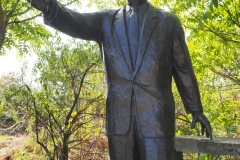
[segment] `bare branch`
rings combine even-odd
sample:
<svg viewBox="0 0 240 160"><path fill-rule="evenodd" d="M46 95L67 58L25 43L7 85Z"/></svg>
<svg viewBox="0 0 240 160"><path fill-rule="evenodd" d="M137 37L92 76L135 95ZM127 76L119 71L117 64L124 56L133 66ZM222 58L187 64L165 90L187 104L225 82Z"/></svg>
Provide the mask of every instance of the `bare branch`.
<svg viewBox="0 0 240 160"><path fill-rule="evenodd" d="M67 116L66 115L65 126L68 126L69 120L71 117L72 113L78 102L82 87L83 87L83 83L86 76L88 72L95 64L94 62L93 64L92 64L87 68L83 74L83 75L80 82L80 86L79 86L77 94L75 94L75 96L73 104Z"/></svg>
<svg viewBox="0 0 240 160"><path fill-rule="evenodd" d="M178 119L185 122L189 124L190 122L191 124L191 122L186 115L182 114L183 113L179 113L176 115L176 119ZM185 118L180 118L183 117Z"/></svg>
<svg viewBox="0 0 240 160"><path fill-rule="evenodd" d="M85 124L86 124L92 121L94 118L92 118L88 120L77 125L74 125L77 127L73 127L70 133L71 134L72 134Z"/></svg>
<svg viewBox="0 0 240 160"><path fill-rule="evenodd" d="M15 129L13 128L17 128L15 127L22 123L24 123L24 121L18 121L20 122L16 123L8 128L0 128L0 134L7 134L11 132L13 132L11 131Z"/></svg>
<svg viewBox="0 0 240 160"><path fill-rule="evenodd" d="M47 111L49 115L49 119L53 118L53 119L55 123L58 127L58 129L60 132L61 133L65 132L62 130L62 126L61 125L57 120L55 116L54 117L53 112L48 109L48 107L45 107L45 108Z"/></svg>
<svg viewBox="0 0 240 160"><path fill-rule="evenodd" d="M236 43L240 43L240 40L236 40L229 38L225 36L224 35L224 34L218 31L218 32L213 30L204 24L204 26L206 29L208 31L214 34L218 37L224 40L225 41L233 42Z"/></svg>
<svg viewBox="0 0 240 160"><path fill-rule="evenodd" d="M41 13L39 14L34 16L23 20L17 21L11 21L7 23L7 25L15 23L13 24L16 24L25 22L35 19L37 17L41 16L43 14Z"/></svg>
<svg viewBox="0 0 240 160"><path fill-rule="evenodd" d="M85 138L91 134L91 132L85 132L85 135L82 134L81 137L83 138L79 138L75 139L69 141L69 144L71 144L76 142L81 142L85 139L87 139ZM80 144L81 143L79 143L79 144ZM73 147L72 146L72 148L73 148Z"/></svg>
<svg viewBox="0 0 240 160"><path fill-rule="evenodd" d="M211 71L212 71L217 74L223 77L228 79L237 84L240 85L240 80L239 79L234 77L232 74L228 73L229 74L216 70L215 68L211 67Z"/></svg>
<svg viewBox="0 0 240 160"><path fill-rule="evenodd" d="M73 124L77 122L79 115L83 113L83 111L84 111L89 107L91 106L89 105L95 102L97 102L95 101L101 97L103 96L101 95L95 98L90 102L89 101L88 105L79 111L77 113L73 118L71 124L71 128L73 125Z"/></svg>

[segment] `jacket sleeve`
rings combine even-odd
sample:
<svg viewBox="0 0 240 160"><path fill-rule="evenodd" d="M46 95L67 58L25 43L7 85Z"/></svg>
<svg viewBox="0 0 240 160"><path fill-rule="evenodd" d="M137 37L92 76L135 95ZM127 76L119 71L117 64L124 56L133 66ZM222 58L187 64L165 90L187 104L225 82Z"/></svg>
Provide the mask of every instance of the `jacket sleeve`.
<svg viewBox="0 0 240 160"><path fill-rule="evenodd" d="M72 10L68 9L61 4L59 3L55 0L53 0L53 5L51 9L51 12L46 14L44 12L44 23L72 37L78 38L86 40L91 40L99 42L99 41L101 37L102 19L104 12L84 13L79 13Z"/></svg>
<svg viewBox="0 0 240 160"><path fill-rule="evenodd" d="M174 79L181 97L185 108L187 113L191 113L196 111L198 112L202 112L203 108L201 103L199 90L196 78L193 69L188 49L186 44L184 32L179 20L175 16L175 24L173 27L173 73Z"/></svg>

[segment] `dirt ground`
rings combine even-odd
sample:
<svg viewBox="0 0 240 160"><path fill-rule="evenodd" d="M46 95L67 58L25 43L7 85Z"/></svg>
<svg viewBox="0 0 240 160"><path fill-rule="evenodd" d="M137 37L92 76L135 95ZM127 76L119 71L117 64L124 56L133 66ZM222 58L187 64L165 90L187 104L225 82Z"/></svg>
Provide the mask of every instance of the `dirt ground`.
<svg viewBox="0 0 240 160"><path fill-rule="evenodd" d="M5 141L1 142L0 143L0 160L10 160L12 154L22 147L24 146L24 142L26 141L27 137L25 136L19 135L15 135L17 136L13 136L6 139Z"/></svg>
<svg viewBox="0 0 240 160"><path fill-rule="evenodd" d="M27 140L31 135L25 136L27 135L15 135L17 136L12 136L1 142L0 143L0 160L12 160L12 158L11 156L16 152L26 147L25 144L25 143ZM102 152L98 154L100 155L95 155L94 160L109 160L109 158L108 154L105 154ZM79 156L73 152L69 154L69 160L79 160ZM106 139L102 139L101 141L99 140L98 142L103 142L98 144L100 148L103 144L104 149L105 147L106 149L105 145L106 145L104 140ZM92 159L92 157L90 158L86 158L88 159Z"/></svg>

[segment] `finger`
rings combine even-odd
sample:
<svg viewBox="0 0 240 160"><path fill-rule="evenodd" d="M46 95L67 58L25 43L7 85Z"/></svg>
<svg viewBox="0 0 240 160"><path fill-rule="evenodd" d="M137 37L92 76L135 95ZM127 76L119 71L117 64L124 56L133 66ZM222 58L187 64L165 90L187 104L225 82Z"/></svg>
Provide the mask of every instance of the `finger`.
<svg viewBox="0 0 240 160"><path fill-rule="evenodd" d="M194 129L197 121L197 118L195 117L194 116L191 124L191 129Z"/></svg>
<svg viewBox="0 0 240 160"><path fill-rule="evenodd" d="M212 129L210 125L210 123L206 128L206 133L208 134L207 138L211 137L210 138L212 141Z"/></svg>
<svg viewBox="0 0 240 160"><path fill-rule="evenodd" d="M206 128L206 137L209 138L210 134L208 130Z"/></svg>
<svg viewBox="0 0 240 160"><path fill-rule="evenodd" d="M209 136L210 138L210 140L213 140L212 133L211 131Z"/></svg>
<svg viewBox="0 0 240 160"><path fill-rule="evenodd" d="M206 128L204 124L201 124L201 132L203 136L204 134L204 132Z"/></svg>
<svg viewBox="0 0 240 160"><path fill-rule="evenodd" d="M206 132L206 137L209 138L209 136L212 141L212 129L209 121L205 122L207 123L201 124L203 125Z"/></svg>

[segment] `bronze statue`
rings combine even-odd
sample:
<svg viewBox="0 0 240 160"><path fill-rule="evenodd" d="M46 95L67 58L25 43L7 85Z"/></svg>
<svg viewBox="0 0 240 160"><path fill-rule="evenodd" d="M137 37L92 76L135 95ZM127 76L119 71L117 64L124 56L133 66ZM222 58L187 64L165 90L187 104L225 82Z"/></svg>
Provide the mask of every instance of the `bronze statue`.
<svg viewBox="0 0 240 160"><path fill-rule="evenodd" d="M146 0L128 0L127 4L118 10L107 10L91 13L78 13L66 8L55 0L31 0L31 5L37 9L42 11L44 16L44 23L60 31L77 38L96 41L99 45L106 73L107 83L106 114L107 131L109 143L110 158L113 160L174 160L175 113L175 107L172 92L172 77L173 77L179 91L187 113L191 113L193 117L192 128L195 127L196 122L200 122L202 127L202 134L206 130L206 135L212 139L212 131L209 120L204 116L197 82L193 70L185 40L183 29L177 17L160 9L155 8Z"/></svg>

